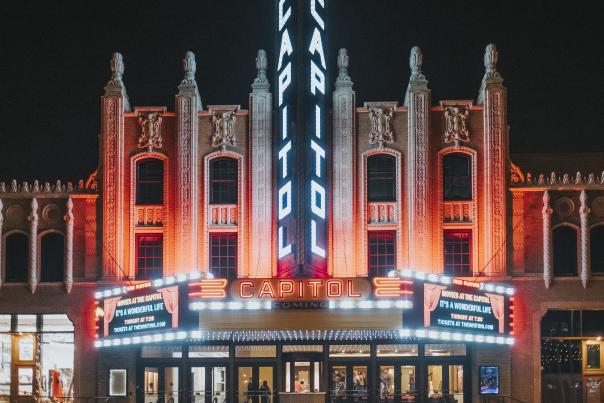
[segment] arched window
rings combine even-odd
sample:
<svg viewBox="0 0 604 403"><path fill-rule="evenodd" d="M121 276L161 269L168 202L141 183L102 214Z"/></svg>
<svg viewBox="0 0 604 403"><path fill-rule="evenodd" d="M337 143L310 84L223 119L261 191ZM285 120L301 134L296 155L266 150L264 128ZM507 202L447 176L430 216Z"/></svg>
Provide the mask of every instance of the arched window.
<svg viewBox="0 0 604 403"><path fill-rule="evenodd" d="M443 157L443 200L472 200L472 176L471 157L467 155L458 153L448 154Z"/></svg>
<svg viewBox="0 0 604 403"><path fill-rule="evenodd" d="M572 276L577 275L577 231L572 227L565 225L557 227L553 231L553 258L554 274L558 276Z"/></svg>
<svg viewBox="0 0 604 403"><path fill-rule="evenodd" d="M210 204L233 204L237 203L238 197L238 160L228 157L214 158L210 162Z"/></svg>
<svg viewBox="0 0 604 403"><path fill-rule="evenodd" d="M392 201L396 201L396 160L394 156L383 154L378 154L369 157L367 160L367 199L369 202Z"/></svg>
<svg viewBox="0 0 604 403"><path fill-rule="evenodd" d="M28 236L20 233L15 233L6 237L5 245L6 251L6 274L5 278L7 282L23 282L27 281L28 273L28 259L29 253Z"/></svg>
<svg viewBox="0 0 604 403"><path fill-rule="evenodd" d="M155 158L149 158L137 162L136 167L136 204L141 205L159 205L163 204L164 183L164 170L163 161Z"/></svg>
<svg viewBox="0 0 604 403"><path fill-rule="evenodd" d="M63 281L64 271L64 238L62 234L56 233L48 233L42 237L41 242L41 282L59 282Z"/></svg>
<svg viewBox="0 0 604 403"><path fill-rule="evenodd" d="M591 265L591 269L592 273L604 273L604 225L599 225L592 228L590 232L590 247Z"/></svg>

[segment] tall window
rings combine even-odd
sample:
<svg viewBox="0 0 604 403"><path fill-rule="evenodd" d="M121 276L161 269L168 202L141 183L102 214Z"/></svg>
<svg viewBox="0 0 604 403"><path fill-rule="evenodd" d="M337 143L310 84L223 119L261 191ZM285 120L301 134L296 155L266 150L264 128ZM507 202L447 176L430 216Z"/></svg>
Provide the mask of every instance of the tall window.
<svg viewBox="0 0 604 403"><path fill-rule="evenodd" d="M233 279L237 277L237 234L229 233L216 233L214 234L210 234L210 271L216 278L228 278Z"/></svg>
<svg viewBox="0 0 604 403"><path fill-rule="evenodd" d="M162 160L152 158L139 161L136 166L136 204L143 205L154 205L163 204L164 178L164 168Z"/></svg>
<svg viewBox="0 0 604 403"><path fill-rule="evenodd" d="M396 160L394 156L383 154L378 154L372 156L367 159L367 198L369 202L390 201L396 201Z"/></svg>
<svg viewBox="0 0 604 403"><path fill-rule="evenodd" d="M163 236L160 234L136 234L136 279L150 279L162 277L163 273Z"/></svg>
<svg viewBox="0 0 604 403"><path fill-rule="evenodd" d="M238 160L231 158L225 157L223 158L215 158L210 161L210 204L233 204L237 203L238 195Z"/></svg>
<svg viewBox="0 0 604 403"><path fill-rule="evenodd" d="M58 282L63 281L64 265L64 257L65 253L64 248L64 238L62 234L56 233L49 233L41 238L41 281L46 282Z"/></svg>
<svg viewBox="0 0 604 403"><path fill-rule="evenodd" d="M591 265L591 269L592 273L604 273L604 225L598 225L600 226L593 227L590 232L590 243Z"/></svg>
<svg viewBox="0 0 604 403"><path fill-rule="evenodd" d="M577 231L572 227L564 225L558 227L553 230L553 258L554 274L558 276L572 276L577 275L578 264L577 263Z"/></svg>
<svg viewBox="0 0 604 403"><path fill-rule="evenodd" d="M389 272L396 269L396 254L395 231L368 231L368 254L369 266L368 268L369 276L387 276Z"/></svg>
<svg viewBox="0 0 604 403"><path fill-rule="evenodd" d="M28 273L28 259L29 253L28 236L20 233L15 233L6 237L5 245L6 255L6 282L23 282L27 281Z"/></svg>
<svg viewBox="0 0 604 403"><path fill-rule="evenodd" d="M470 156L463 154L456 153L443 156L443 196L444 200L472 200L472 191L471 158Z"/></svg>
<svg viewBox="0 0 604 403"><path fill-rule="evenodd" d="M472 234L471 230L444 230L444 270L445 274L455 276L472 276L472 257L471 253L472 247Z"/></svg>

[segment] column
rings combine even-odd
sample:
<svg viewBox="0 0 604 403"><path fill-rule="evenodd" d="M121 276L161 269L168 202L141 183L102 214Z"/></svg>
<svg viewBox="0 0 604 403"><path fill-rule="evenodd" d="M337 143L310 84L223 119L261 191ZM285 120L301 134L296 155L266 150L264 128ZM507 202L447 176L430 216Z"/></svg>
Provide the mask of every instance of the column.
<svg viewBox="0 0 604 403"><path fill-rule="evenodd" d="M38 284L37 267L37 240L38 222L39 218L38 213L38 203L36 198L34 197L31 202L31 213L29 217L30 224L29 251L29 273L28 284L32 294L35 293Z"/></svg>
<svg viewBox="0 0 604 403"><path fill-rule="evenodd" d="M68 197L66 204L66 214L64 218L66 222L65 252L64 282L65 288L68 294L71 292L73 281L73 233L74 225L73 202L71 197Z"/></svg>
<svg viewBox="0 0 604 403"><path fill-rule="evenodd" d="M591 268L590 265L590 239L589 216L590 210L588 206L588 199L586 191L582 190L580 194L580 234L581 256L581 268L580 277L583 287L586 288L590 277Z"/></svg>
<svg viewBox="0 0 604 403"><path fill-rule="evenodd" d="M105 94L101 99L101 137L100 141L101 163L100 173L101 177L102 229L102 244L101 248L103 271L103 276L116 277L123 275L123 263L124 221L123 217L124 189L124 111L130 112L130 106L123 79L124 65L122 55L114 52L111 62L112 75L105 88Z"/></svg>
<svg viewBox="0 0 604 403"><path fill-rule="evenodd" d="M176 261L176 273L187 272L198 269L198 247L199 221L198 212L200 208L199 201L199 194L200 180L198 172L199 162L198 139L198 111L203 110L195 78L196 66L195 55L191 52L187 52L183 61L185 75L178 88L178 94L176 98L176 137L177 145L176 168L177 175L176 182L176 235L175 239Z"/></svg>
<svg viewBox="0 0 604 403"><path fill-rule="evenodd" d="M337 60L339 73L335 83L335 90L333 94L333 158L332 179L333 187L331 237L332 241L330 250L331 262L331 274L336 277L354 276L362 271L357 266L355 221L356 217L355 211L354 190L355 136L354 129L355 95L353 88L353 82L348 74L349 58L346 49L340 49Z"/></svg>
<svg viewBox="0 0 604 403"><path fill-rule="evenodd" d="M489 44L485 50L484 60L485 72L478 98L478 104L483 105L484 135L484 206L485 262L490 262L488 269L489 274L506 273L506 251L505 247L506 235L506 192L507 164L508 157L507 150L507 91L503 84L503 79L496 69L498 54L494 44Z"/></svg>
<svg viewBox="0 0 604 403"><path fill-rule="evenodd" d="M419 47L415 46L411 49L410 59L411 77L406 91L404 104L408 109L408 145L407 180L408 232L408 246L409 266L414 270L430 270L431 258L429 247L428 189L429 183L428 173L430 112L431 100L431 93L428 87L428 82L422 71L423 56Z"/></svg>
<svg viewBox="0 0 604 403"><path fill-rule="evenodd" d="M267 59L266 52L260 48L256 58L257 76L254 80L250 97L251 147L251 221L249 238L250 242L249 266L243 268L248 276L257 277L272 277L274 265L273 259L273 213L272 160L272 96L269 90L270 86L267 76Z"/></svg>
<svg viewBox="0 0 604 403"><path fill-rule="evenodd" d="M543 275L546 288L549 288L552 282L553 276L552 238L551 219L553 211L550 202L550 193L546 190L543 196L543 207L542 211L543 219L543 264L544 270Z"/></svg>

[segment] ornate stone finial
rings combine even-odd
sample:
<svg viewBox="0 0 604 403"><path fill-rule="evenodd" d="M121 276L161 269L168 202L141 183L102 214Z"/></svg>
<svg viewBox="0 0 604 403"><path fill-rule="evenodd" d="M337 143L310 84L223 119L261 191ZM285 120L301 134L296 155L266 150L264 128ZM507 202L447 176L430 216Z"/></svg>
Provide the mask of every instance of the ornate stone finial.
<svg viewBox="0 0 604 403"><path fill-rule="evenodd" d="M227 146L235 147L236 143L235 131L236 115L236 111L217 111L212 113L212 119L213 127L211 139L211 146L220 148L225 151Z"/></svg>
<svg viewBox="0 0 604 403"><path fill-rule="evenodd" d="M27 181L23 181L21 188L21 192L24 193L29 193L30 191L30 187Z"/></svg>
<svg viewBox="0 0 604 403"><path fill-rule="evenodd" d="M6 191L6 186L5 182L0 182L0 193L6 193L7 189Z"/></svg>
<svg viewBox="0 0 604 403"><path fill-rule="evenodd" d="M381 149L385 143L394 143L394 134L392 129L393 109L392 107L370 107L369 110L370 127L369 144L376 144L376 142Z"/></svg>
<svg viewBox="0 0 604 403"><path fill-rule="evenodd" d="M583 177L580 171L577 171L576 175L575 176L575 183L578 184L582 183L583 181Z"/></svg>
<svg viewBox="0 0 604 403"><path fill-rule="evenodd" d="M445 120L445 143L453 142L457 148L461 142L470 142L470 134L468 128L468 123L469 113L468 108L461 106L447 106L444 108Z"/></svg>
<svg viewBox="0 0 604 403"><path fill-rule="evenodd" d="M268 64L266 51L263 49L259 49L257 53L256 60L257 76L251 85L253 92L267 92L270 87L269 82L267 78L267 70Z"/></svg>
<svg viewBox="0 0 604 403"><path fill-rule="evenodd" d="M422 72L423 56L421 50L418 46L414 46L411 50L409 59L409 63L411 71L411 74L408 86L405 95L404 106L409 107L410 92L418 90L421 91L427 91L428 89L427 85L428 83L425 76Z"/></svg>
<svg viewBox="0 0 604 403"><path fill-rule="evenodd" d="M51 186L49 182L47 181L44 183L43 192L48 193L52 192Z"/></svg>
<svg viewBox="0 0 604 403"><path fill-rule="evenodd" d="M162 148L162 141L161 130L162 116L160 112L148 112L139 114L139 124L141 128L141 132L138 139L138 148L147 148L150 153L153 148Z"/></svg>
<svg viewBox="0 0 604 403"><path fill-rule="evenodd" d="M525 176L520 168L512 162L510 160L510 179L511 183L525 183ZM528 175L529 175L530 178L530 172Z"/></svg>
<svg viewBox="0 0 604 403"><path fill-rule="evenodd" d="M353 83L349 75L348 69L350 60L346 48L341 48L338 53L337 60L338 72L338 76L335 83L335 89L352 89Z"/></svg>
<svg viewBox="0 0 604 403"><path fill-rule="evenodd" d="M491 43L486 46L484 56L484 61L485 73L483 77L477 100L477 104L480 105L484 104L484 93L486 89L486 84L495 84L500 85L503 83L503 79L499 72L497 71L496 67L498 60L498 53L495 44Z"/></svg>
<svg viewBox="0 0 604 403"><path fill-rule="evenodd" d="M33 186L32 188L32 192L34 193L38 193L40 190L40 188L38 180L34 180Z"/></svg>
<svg viewBox="0 0 604 403"><path fill-rule="evenodd" d="M18 187L16 179L13 179L11 182L10 191L13 193L17 193L18 191Z"/></svg>
<svg viewBox="0 0 604 403"><path fill-rule="evenodd" d="M183 59L183 63L184 77L179 86L179 95L184 95L195 96L196 101L198 110L202 110L202 104L200 96L195 78L196 68L196 61L194 53L191 51L187 51Z"/></svg>
<svg viewBox="0 0 604 403"><path fill-rule="evenodd" d="M118 52L114 52L110 63L111 73L112 71L111 78L105 86L105 96L115 95L120 96L123 98L124 111L130 112L131 108L123 79L124 69L125 65L124 64L122 55Z"/></svg>

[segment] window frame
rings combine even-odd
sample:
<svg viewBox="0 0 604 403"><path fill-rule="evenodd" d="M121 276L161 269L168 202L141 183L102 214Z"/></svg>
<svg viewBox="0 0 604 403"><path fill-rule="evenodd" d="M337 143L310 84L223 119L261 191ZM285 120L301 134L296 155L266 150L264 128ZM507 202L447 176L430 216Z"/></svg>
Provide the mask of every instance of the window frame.
<svg viewBox="0 0 604 403"><path fill-rule="evenodd" d="M236 279L238 277L239 269L239 234L236 232L212 232L210 233L208 256L208 271L218 278ZM220 244L215 247L221 248L224 247L228 248L233 247L234 249L234 254L225 256L221 254L218 257L213 255L214 244L213 243L216 238L222 238L234 241L232 245L224 245ZM230 259L234 259L234 267L214 267L213 263L213 259Z"/></svg>
<svg viewBox="0 0 604 403"><path fill-rule="evenodd" d="M557 277L575 277L579 275L580 265L580 255L581 251L580 244L580 229L574 225L572 225L569 223L561 223L551 228L552 263L552 267L553 275ZM575 239L575 247L574 272L560 272L556 270L556 255L559 250L556 246L556 233L559 231L566 230L569 229L574 231Z"/></svg>
<svg viewBox="0 0 604 403"><path fill-rule="evenodd" d="M387 276L389 271L396 270L397 264L397 235L396 230L381 230L377 231L368 231L367 238L367 269L368 277L383 277ZM372 255L372 247L371 242L375 239L386 239L386 235L391 237L388 241L391 241L393 250L391 254L387 253ZM383 265L379 264L374 267L372 265L372 257L378 257L386 258L390 256L394 257L393 258L392 268L386 269L389 265ZM386 245L374 245L378 247Z"/></svg>
<svg viewBox="0 0 604 403"><path fill-rule="evenodd" d="M53 230L48 230L43 232L38 235L39 255L39 280L46 283L51 282L63 282L65 274L65 253L66 241L65 234L59 231ZM57 235L61 237L62 241L63 247L61 251L62 263L60 270L60 278L54 279L46 277L44 276L49 274L47 274L44 265L45 254L44 253L44 239L48 236L52 236Z"/></svg>
<svg viewBox="0 0 604 403"><path fill-rule="evenodd" d="M590 242L589 246L590 250L590 255L591 273L598 275L604 274L604 239L602 239L603 243L595 245L594 236L594 231L602 232L601 233L604 238L604 223L598 223L590 227ZM595 254L599 252L600 254L601 265L598 270L594 270L594 260L596 263L598 259L594 259Z"/></svg>
<svg viewBox="0 0 604 403"><path fill-rule="evenodd" d="M366 160L366 179L367 183L366 198L369 203L390 202L397 202L397 165L396 156L388 153L377 153L368 156ZM391 173L391 178L377 178L382 181L391 180L391 185L390 194L384 195L372 195L372 184L375 192L378 193L376 188L375 179L371 179L372 171L370 170L371 162L381 158L384 160L389 160L392 164L392 170L389 172L382 170L374 173L374 175L378 173L385 177L387 173Z"/></svg>
<svg viewBox="0 0 604 403"><path fill-rule="evenodd" d="M151 232L147 232L143 233L135 233L134 274L136 280L147 280L164 277L164 242L165 238L163 233ZM155 273L159 270L156 268L139 267L139 259L155 259L155 256L151 257L145 256L141 257L139 254L140 240L144 237L159 239L161 247L160 246L161 253L160 260L161 266L158 273ZM143 272L151 272L142 276L138 273Z"/></svg>
<svg viewBox="0 0 604 403"><path fill-rule="evenodd" d="M134 180L134 195L135 205L139 206L152 205L163 205L165 200L164 194L165 192L165 181L166 167L163 159L153 156L144 156L144 157L135 161ZM140 167L147 163L157 163L161 168L161 179L147 180L143 180L139 179ZM160 193L152 195L153 197L148 196L143 197L141 187L141 185L153 185L156 184L160 186Z"/></svg>
<svg viewBox="0 0 604 403"><path fill-rule="evenodd" d="M453 201L470 201L474 200L475 195L474 182L475 180L473 171L474 167L473 155L464 152L454 151L442 155L441 162L441 173L442 182L441 184L442 198L444 202ZM446 174L446 161L453 158L463 158L467 163L468 174L465 189L467 193L461 197L455 197L447 196L447 178L450 178ZM450 176L458 179L464 177L458 176ZM455 186L455 188L459 188L459 186Z"/></svg>
<svg viewBox="0 0 604 403"><path fill-rule="evenodd" d="M443 255L443 273L448 276L467 277L473 276L475 268L473 260L474 248L474 232L472 228L444 228L442 236L443 241L442 245ZM447 235L455 233L458 233L469 234L468 241L468 272L460 271L459 273L455 270L458 265L454 263L449 266L453 266L453 271L447 271L447 249L446 244L448 239ZM463 253L456 254L452 256L463 255Z"/></svg>
<svg viewBox="0 0 604 403"><path fill-rule="evenodd" d="M208 182L209 186L208 190L209 198L208 204L211 205L237 204L239 199L239 160L230 156L218 156L210 159L209 163ZM214 176L216 171L223 168L217 168L213 165L224 161L228 161L234 164L231 173L235 175L230 178L220 178L216 179ZM216 192L214 186L216 184L222 184L221 188L218 192L219 197L215 196ZM231 182L232 187L228 188L225 192L222 187ZM222 195L226 193L226 196Z"/></svg>
<svg viewBox="0 0 604 403"><path fill-rule="evenodd" d="M0 273L0 278L6 283L24 283L29 281L29 270L30 248L30 236L26 232L19 230L13 230L7 232L2 238L2 273ZM8 269L9 249L7 244L10 237L14 236L17 235L23 236L26 242L25 247L26 252L25 263L25 274L24 278L18 278L12 279L8 277L9 271Z"/></svg>

